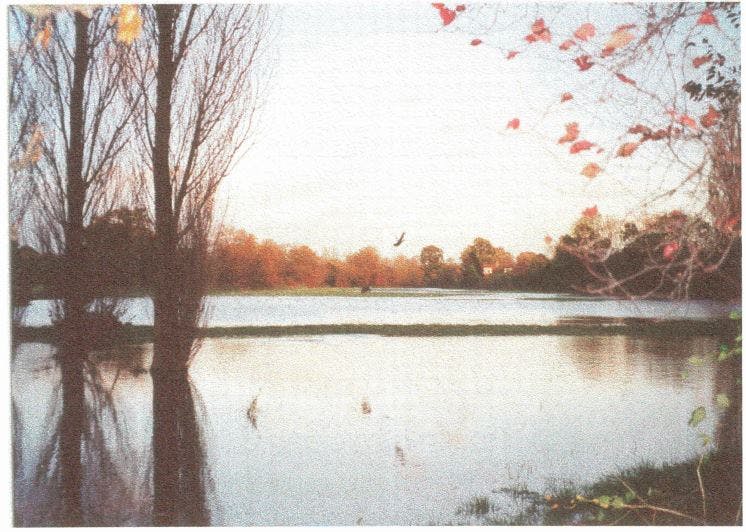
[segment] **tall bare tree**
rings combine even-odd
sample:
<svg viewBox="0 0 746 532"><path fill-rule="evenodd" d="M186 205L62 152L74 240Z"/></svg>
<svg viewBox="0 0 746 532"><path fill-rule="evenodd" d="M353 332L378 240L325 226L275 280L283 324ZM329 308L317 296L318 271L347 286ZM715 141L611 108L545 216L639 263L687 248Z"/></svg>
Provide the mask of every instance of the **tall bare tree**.
<svg viewBox="0 0 746 532"><path fill-rule="evenodd" d="M155 370L187 367L193 353L194 334L203 310L203 298L207 285L205 260L212 228L214 200L218 188L250 136L264 78L260 58L270 31L269 11L266 6L238 5L193 5L163 4L143 9L145 35L135 47L130 63L133 90L145 97L137 118L137 129L140 133L140 170L146 202L151 206L156 230L156 243L154 301Z"/></svg>
<svg viewBox="0 0 746 532"><path fill-rule="evenodd" d="M196 495L188 479L197 479L199 469L184 467L184 455L196 459L188 439L176 437L196 430L183 408L193 406L189 395L175 402L190 385L187 369L196 350L196 329L203 313L207 281L207 253L213 231L213 208L218 187L231 168L251 132L261 84L260 58L270 27L267 6L235 5L189 5L167 4L143 8L144 38L137 42L129 62L133 101L143 94L144 101L136 120L140 149L132 163L139 166L144 203L150 206L155 228L154 324L153 395L153 473L154 495L153 521L155 525L202 524L205 516L194 503L186 516L180 509L180 502Z"/></svg>
<svg viewBox="0 0 746 532"><path fill-rule="evenodd" d="M60 287L61 303L55 310L55 319L61 323L61 338L57 355L62 366L64 407L85 413L85 396L82 370L86 351L86 310L96 291L85 277L84 230L87 222L111 203L119 171L117 164L127 141L128 126L136 100L124 102L120 88L124 67L118 56L126 52L116 40L111 8L82 8L78 9L48 8L40 10L11 8L12 34L17 36L12 43L11 102L11 143L13 187L34 193L24 196L30 203L25 214L22 204L17 206L16 218L33 231L33 242L45 251L61 254L63 258ZM66 525L81 525L81 439L86 423L82 414L61 426L59 447Z"/></svg>

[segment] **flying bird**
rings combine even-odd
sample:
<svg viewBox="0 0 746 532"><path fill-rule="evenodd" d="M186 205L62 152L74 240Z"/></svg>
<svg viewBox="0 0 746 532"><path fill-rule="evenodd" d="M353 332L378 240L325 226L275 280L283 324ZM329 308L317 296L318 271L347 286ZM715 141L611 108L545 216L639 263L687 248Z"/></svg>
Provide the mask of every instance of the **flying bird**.
<svg viewBox="0 0 746 532"><path fill-rule="evenodd" d="M403 232L396 242L392 245L395 247L398 247L403 242L405 234L405 232Z"/></svg>

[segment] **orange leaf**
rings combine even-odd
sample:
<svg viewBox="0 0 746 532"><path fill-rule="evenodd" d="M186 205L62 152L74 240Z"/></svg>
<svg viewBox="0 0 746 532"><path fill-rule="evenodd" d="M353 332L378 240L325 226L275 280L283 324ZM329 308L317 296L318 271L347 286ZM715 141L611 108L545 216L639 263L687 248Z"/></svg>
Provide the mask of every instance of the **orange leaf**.
<svg viewBox="0 0 746 532"><path fill-rule="evenodd" d="M708 128L714 126L717 122L720 117L720 113L712 106L709 106L708 112L699 119L703 127Z"/></svg>
<svg viewBox="0 0 746 532"><path fill-rule="evenodd" d="M573 99L573 95L571 93L567 92L566 92L561 95L561 103L563 103L572 99Z"/></svg>
<svg viewBox="0 0 746 532"><path fill-rule="evenodd" d="M586 208L582 213L583 217L590 218L595 218L598 214L598 209L596 205L592 207Z"/></svg>
<svg viewBox="0 0 746 532"><path fill-rule="evenodd" d="M566 131L565 135L558 140L558 143L561 144L568 142L573 142L578 139L579 133L579 127L577 122L573 122L565 125Z"/></svg>
<svg viewBox="0 0 746 532"><path fill-rule="evenodd" d="M547 245L552 245L550 244L554 241L553 240L552 236L548 235L547 234L544 238L544 240Z"/></svg>
<svg viewBox="0 0 746 532"><path fill-rule="evenodd" d="M480 39L473 39L470 44L473 46L477 46L481 44L482 42L482 40Z"/></svg>
<svg viewBox="0 0 746 532"><path fill-rule="evenodd" d="M518 118L514 118L507 123L506 129L514 129L514 130L518 129L520 125L520 121Z"/></svg>
<svg viewBox="0 0 746 532"><path fill-rule="evenodd" d="M569 49L573 46L576 45L575 41L574 41L570 39L563 41L559 46L559 50L565 51Z"/></svg>
<svg viewBox="0 0 746 532"><path fill-rule="evenodd" d="M512 59L520 53L517 51L509 51L507 55L507 59L509 60Z"/></svg>
<svg viewBox="0 0 746 532"><path fill-rule="evenodd" d="M52 28L51 24L49 20L47 20L43 29L37 33L34 41L36 45L41 45L46 50L52 37Z"/></svg>
<svg viewBox="0 0 746 532"><path fill-rule="evenodd" d="M585 41L595 36L596 32L595 26L590 23L584 23L574 32L574 36L580 40Z"/></svg>
<svg viewBox="0 0 746 532"><path fill-rule="evenodd" d="M631 85L636 86L636 82L628 77L621 73L617 73L616 75L618 79L619 79L623 82Z"/></svg>
<svg viewBox="0 0 746 532"><path fill-rule="evenodd" d="M705 64L712 60L712 56L708 54L709 55L704 55L696 57L692 60L692 63L694 68L698 68L704 64Z"/></svg>
<svg viewBox="0 0 746 532"><path fill-rule="evenodd" d="M582 140L576 142L572 144L569 150L571 154L576 154L582 151L588 150L595 145L587 140Z"/></svg>
<svg viewBox="0 0 746 532"><path fill-rule="evenodd" d="M639 142L629 142L621 145L617 152L617 156L622 157L627 157L634 153L639 146Z"/></svg>
<svg viewBox="0 0 746 532"><path fill-rule="evenodd" d="M601 168L598 164L594 163L589 163L582 169L581 174L591 179L596 177L600 172Z"/></svg>
<svg viewBox="0 0 746 532"><path fill-rule="evenodd" d="M432 3L431 5L435 8L439 10L444 8L445 6L445 4L443 3Z"/></svg>
<svg viewBox="0 0 746 532"><path fill-rule="evenodd" d="M635 36L629 32L629 25L621 26L614 31L613 31L610 37L601 53L601 57L606 57L618 49L625 46L635 39Z"/></svg>
<svg viewBox="0 0 746 532"><path fill-rule="evenodd" d="M697 21L697 24L702 25L713 25L719 27L717 19L712 12L711 8L706 8L702 13Z"/></svg>
<svg viewBox="0 0 746 532"><path fill-rule="evenodd" d="M574 61L579 67L580 71L584 71L590 69L595 63L590 60L590 55L583 55L574 59Z"/></svg>

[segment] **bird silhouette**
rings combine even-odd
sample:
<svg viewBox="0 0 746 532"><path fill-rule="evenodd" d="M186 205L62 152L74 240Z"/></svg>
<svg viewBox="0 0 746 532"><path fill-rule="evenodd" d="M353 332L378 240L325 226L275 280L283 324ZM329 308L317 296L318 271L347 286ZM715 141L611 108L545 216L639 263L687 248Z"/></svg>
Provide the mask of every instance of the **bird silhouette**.
<svg viewBox="0 0 746 532"><path fill-rule="evenodd" d="M405 234L405 232L403 232L399 238L393 245L394 247L398 247L403 242Z"/></svg>

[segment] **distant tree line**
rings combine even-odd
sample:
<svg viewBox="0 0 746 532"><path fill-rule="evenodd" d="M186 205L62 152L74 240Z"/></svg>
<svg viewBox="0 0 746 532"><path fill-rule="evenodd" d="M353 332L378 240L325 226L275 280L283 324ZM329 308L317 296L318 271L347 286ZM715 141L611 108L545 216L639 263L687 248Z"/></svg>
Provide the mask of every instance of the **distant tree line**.
<svg viewBox="0 0 746 532"><path fill-rule="evenodd" d="M271 240L260 240L243 229L225 228L208 251L209 286L213 290L241 290L295 287L414 287L471 288L549 292L593 292L595 279L588 267L574 251L579 242L593 241L599 249L610 246L609 234L625 243L607 261L607 266L618 278L644 270L647 261L656 263L669 257L673 268L662 277L659 269L655 268L631 281L636 290L662 295L670 288L666 279L676 275L675 255L687 251L666 247L671 232L680 223L705 224L703 220L693 219L676 211L634 223L583 217L553 245L548 242L549 256L529 251L513 255L484 238L476 238L463 249L458 262L444 257L442 249L434 245L425 246L417 257L383 258L374 247L365 247L343 258L330 254L319 254L306 245L282 245ZM150 293L154 285L155 271L154 258L155 234L145 210L122 208L96 218L85 228L83 240L87 285L97 295L125 295L135 293ZM61 256L51 253L42 253L14 242L12 249L14 301L21 302L34 296L59 297ZM726 299L740 295L740 241L718 268L698 275L690 285L690 296Z"/></svg>

